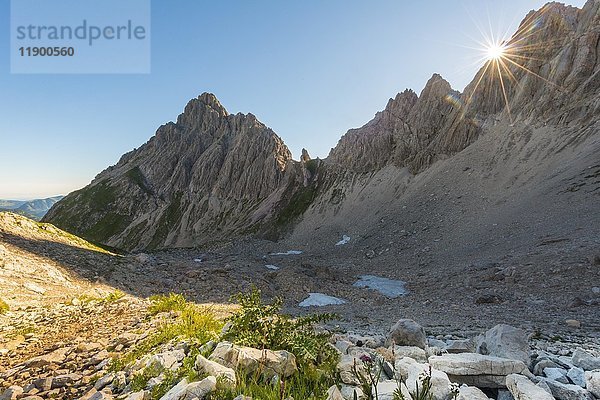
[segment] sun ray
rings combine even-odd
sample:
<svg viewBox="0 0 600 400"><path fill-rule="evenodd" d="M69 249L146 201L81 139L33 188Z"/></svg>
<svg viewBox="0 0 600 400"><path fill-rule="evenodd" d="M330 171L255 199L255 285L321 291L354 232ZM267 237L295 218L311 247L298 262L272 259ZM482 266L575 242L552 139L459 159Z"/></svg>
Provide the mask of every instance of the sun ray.
<svg viewBox="0 0 600 400"><path fill-rule="evenodd" d="M533 75L549 84L558 88L562 91L564 89L560 86L552 82L536 73L512 60L508 57L503 57L503 59L509 62L519 68L525 71L525 72Z"/></svg>
<svg viewBox="0 0 600 400"><path fill-rule="evenodd" d="M496 65L501 85L502 91L504 98L506 107L511 125L513 122L510 107L508 97L504 83L504 79L503 79L501 70L500 69L500 65L499 60L493 60L493 61Z"/></svg>
<svg viewBox="0 0 600 400"><path fill-rule="evenodd" d="M470 105L474 95L476 92L481 82L486 75L487 70L489 69L490 64L489 62L485 65L484 69L479 78L465 103L465 109L464 107L465 112L469 105Z"/></svg>

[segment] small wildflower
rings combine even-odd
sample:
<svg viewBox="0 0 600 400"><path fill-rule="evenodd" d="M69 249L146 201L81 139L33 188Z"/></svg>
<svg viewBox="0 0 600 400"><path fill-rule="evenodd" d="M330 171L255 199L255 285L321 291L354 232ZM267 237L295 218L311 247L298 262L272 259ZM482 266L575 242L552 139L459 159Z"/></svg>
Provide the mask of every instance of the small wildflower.
<svg viewBox="0 0 600 400"><path fill-rule="evenodd" d="M372 363L373 361L373 360L369 355L365 354L364 354L360 356L360 360L365 363Z"/></svg>

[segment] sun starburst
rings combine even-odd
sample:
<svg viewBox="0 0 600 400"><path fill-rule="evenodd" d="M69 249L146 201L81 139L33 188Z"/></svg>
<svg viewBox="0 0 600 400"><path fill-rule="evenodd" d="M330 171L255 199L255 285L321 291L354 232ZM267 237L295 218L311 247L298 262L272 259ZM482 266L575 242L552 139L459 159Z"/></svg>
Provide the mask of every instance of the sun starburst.
<svg viewBox="0 0 600 400"><path fill-rule="evenodd" d="M486 53L486 57L488 61L491 60L497 60L503 57L506 50L506 46L503 42L499 44L494 44L488 45L486 49L485 48Z"/></svg>
<svg viewBox="0 0 600 400"><path fill-rule="evenodd" d="M537 34L543 23L545 15L550 8L544 6L540 11L529 16L526 20L522 22L517 30L511 37L507 30L499 35L498 30L492 29L491 18L488 18L488 29L483 29L476 23L481 34L482 40L474 40L478 45L471 48L477 51L478 58L474 65L484 65L481 69L477 80L464 101L465 111L476 97L476 93L483 82L496 82L501 97L504 104L504 109L509 120L513 122L510 100L516 88L521 86L521 78L526 75L530 75L562 91L560 86L536 72L535 64L541 62L545 50L555 45L551 40L542 40Z"/></svg>

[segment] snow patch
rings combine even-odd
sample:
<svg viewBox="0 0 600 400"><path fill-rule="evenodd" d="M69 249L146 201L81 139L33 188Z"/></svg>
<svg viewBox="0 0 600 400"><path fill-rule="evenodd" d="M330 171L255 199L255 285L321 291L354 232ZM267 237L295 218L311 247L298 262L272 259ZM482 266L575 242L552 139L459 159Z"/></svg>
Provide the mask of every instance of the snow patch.
<svg viewBox="0 0 600 400"><path fill-rule="evenodd" d="M346 302L345 300L330 296L320 293L309 293L309 297L302 301L299 305L301 307L319 306L336 305L345 304Z"/></svg>
<svg viewBox="0 0 600 400"><path fill-rule="evenodd" d="M349 236L345 235L343 235L341 240L335 244L337 245L335 246L339 246L347 244L351 239Z"/></svg>
<svg viewBox="0 0 600 400"><path fill-rule="evenodd" d="M281 268L275 265L267 264L269 265L265 265L266 268L272 270L278 270Z"/></svg>
<svg viewBox="0 0 600 400"><path fill-rule="evenodd" d="M303 253L303 251L295 250L288 250L290 251L284 252L270 253L269 255L273 256L277 256L282 255L282 256L291 255L298 255Z"/></svg>
<svg viewBox="0 0 600 400"><path fill-rule="evenodd" d="M409 292L408 291L405 286L406 282L398 280L393 280L381 277L370 275L362 275L358 281L353 284L354 287L367 288L375 290L387 297L394 298L405 295Z"/></svg>

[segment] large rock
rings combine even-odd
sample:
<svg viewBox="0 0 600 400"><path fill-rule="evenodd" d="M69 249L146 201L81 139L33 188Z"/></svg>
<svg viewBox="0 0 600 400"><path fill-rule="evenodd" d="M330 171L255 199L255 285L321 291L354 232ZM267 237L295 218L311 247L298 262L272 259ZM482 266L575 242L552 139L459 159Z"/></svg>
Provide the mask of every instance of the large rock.
<svg viewBox="0 0 600 400"><path fill-rule="evenodd" d="M217 379L213 376L209 376L202 380L197 382L193 382L187 385L183 394L182 398L185 400L203 399L210 393L216 390L217 386Z"/></svg>
<svg viewBox="0 0 600 400"><path fill-rule="evenodd" d="M376 387L377 391L377 400L395 400L394 394L399 387L399 382L395 380L384 380L377 383ZM405 385L401 383L399 388L406 399L411 399L410 393ZM373 400L375 398L375 386L372 391Z"/></svg>
<svg viewBox="0 0 600 400"><path fill-rule="evenodd" d="M595 397L600 398L600 370L593 371L585 371L585 381L586 387Z"/></svg>
<svg viewBox="0 0 600 400"><path fill-rule="evenodd" d="M221 342L217 346L209 358L209 359L227 367L237 370L242 370L248 372L262 371L262 374L268 378L277 375L285 377L289 377L297 371L296 360L294 355L286 351L261 350L248 347L238 346L228 342Z"/></svg>
<svg viewBox="0 0 600 400"><path fill-rule="evenodd" d="M592 354L578 347L573 353L572 360L573 365L587 371L595 370L596 369L600 369L600 357L596 357Z"/></svg>
<svg viewBox="0 0 600 400"><path fill-rule="evenodd" d="M511 374L506 377L506 385L515 400L554 400L553 396L549 394L544 390L536 385L528 378L522 375L515 374Z"/></svg>
<svg viewBox="0 0 600 400"><path fill-rule="evenodd" d="M186 389L189 383L187 379L185 378L182 380L174 386L161 397L160 400L179 400L185 395Z"/></svg>
<svg viewBox="0 0 600 400"><path fill-rule="evenodd" d="M483 335L477 338L476 342L477 346L477 353L510 359L518 360L522 361L525 365L529 365L530 360L529 353L528 336L526 332L520 329L504 324L499 324L489 330Z"/></svg>
<svg viewBox="0 0 600 400"><path fill-rule="evenodd" d="M464 385L459 388L459 392L458 396L456 400L488 400L488 397L478 388Z"/></svg>
<svg viewBox="0 0 600 400"><path fill-rule="evenodd" d="M233 388L236 384L236 375L234 370L218 363L207 359L201 355L198 355L195 362L195 366L198 371L202 372L215 377L219 380L219 383L225 387Z"/></svg>
<svg viewBox="0 0 600 400"><path fill-rule="evenodd" d="M527 367L522 361L506 359L492 356L488 356L474 353L461 353L459 354L448 354L440 356L433 356L429 358L429 362L433 368L445 372L451 381L479 387L490 388L499 388L506 387L505 379L507 375L514 374L529 374Z"/></svg>
<svg viewBox="0 0 600 400"><path fill-rule="evenodd" d="M419 362L427 362L427 353L422 348L415 346L400 346L396 345L392 348L396 359L400 359L404 357L408 357L413 359Z"/></svg>
<svg viewBox="0 0 600 400"><path fill-rule="evenodd" d="M425 350L427 339L425 333L424 328L413 320L409 319L401 319L392 326L388 334L386 341L386 346L396 345L401 346L415 346Z"/></svg>
<svg viewBox="0 0 600 400"><path fill-rule="evenodd" d="M450 381L447 374L434 368L430 370L429 365L425 364L414 363L409 365L408 370L408 378L405 382L409 392L416 392L417 384L420 391L422 388L420 377L424 374L430 374L431 392L434 400L446 400L450 392Z"/></svg>
<svg viewBox="0 0 600 400"><path fill-rule="evenodd" d="M583 388L579 386L571 384L565 384L555 381L548 379L542 380L548 385L551 390L552 394L556 399L561 400L594 400L594 396L590 392Z"/></svg>

